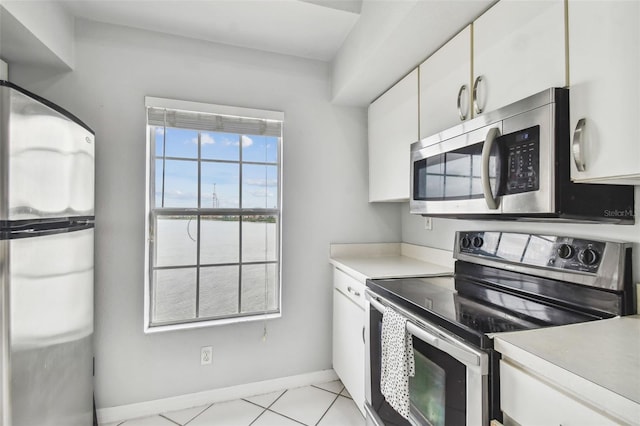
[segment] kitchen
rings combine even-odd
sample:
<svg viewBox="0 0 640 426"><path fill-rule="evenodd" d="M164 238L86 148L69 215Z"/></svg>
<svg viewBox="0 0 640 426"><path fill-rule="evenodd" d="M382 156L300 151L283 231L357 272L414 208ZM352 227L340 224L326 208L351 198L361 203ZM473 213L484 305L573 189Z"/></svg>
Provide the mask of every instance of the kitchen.
<svg viewBox="0 0 640 426"><path fill-rule="evenodd" d="M3 28L14 26L35 57L9 60L9 80L75 113L96 132L96 144L95 389L98 414L115 413L114 407L127 407L139 417L145 413L133 409L149 401L178 401L179 396L291 377L320 381L332 367L332 271L328 261L329 244L401 242L452 252L455 231L480 229L570 235L633 243L634 282L639 282L640 225L628 225L528 222L491 222L433 218L427 231L424 217L410 214L408 202L370 202L367 106L487 10L495 2L437 2L439 13L429 13L430 2L363 2L359 14L308 4L341 16L353 27L334 57L314 60L266 52L270 46L257 50L194 39L191 33L170 35L157 28L136 29L133 22L124 20L118 25L74 17L57 2L44 2L30 9L31 2L3 2ZM149 96L284 111L286 120L283 141L282 315L281 319L153 334L143 334L145 194L144 96ZM637 92L638 82L623 80L619 67L611 67L608 82ZM213 364L204 368L199 361L201 347L213 347ZM623 71L637 76L637 57ZM3 33L2 51L10 53L9 37ZM637 116L637 106L631 102L623 111ZM637 127L628 124L621 132L637 134ZM419 121L406 114L409 125L417 128ZM417 130L405 146L418 140ZM451 103L455 109L456 86ZM173 29L165 22L169 34Z"/></svg>

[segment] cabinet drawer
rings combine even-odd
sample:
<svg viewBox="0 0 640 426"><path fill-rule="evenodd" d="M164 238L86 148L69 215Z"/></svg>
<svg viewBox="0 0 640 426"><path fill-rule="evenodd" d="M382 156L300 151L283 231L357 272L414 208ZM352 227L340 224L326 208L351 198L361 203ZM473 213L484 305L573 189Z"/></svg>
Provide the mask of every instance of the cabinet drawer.
<svg viewBox="0 0 640 426"><path fill-rule="evenodd" d="M334 268L334 288L342 293L363 309L365 308L365 298L364 296L365 284L358 281L337 268Z"/></svg>
<svg viewBox="0 0 640 426"><path fill-rule="evenodd" d="M522 426L533 425L592 425L596 426L618 425L618 423L595 408L563 391L560 387L542 380L526 371L508 362L500 360L500 399L501 409L505 415Z"/></svg>

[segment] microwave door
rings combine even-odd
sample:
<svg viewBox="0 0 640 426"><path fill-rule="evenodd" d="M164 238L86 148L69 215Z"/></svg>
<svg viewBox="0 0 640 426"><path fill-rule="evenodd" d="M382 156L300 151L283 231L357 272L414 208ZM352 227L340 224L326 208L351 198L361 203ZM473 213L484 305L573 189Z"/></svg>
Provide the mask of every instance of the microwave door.
<svg viewBox="0 0 640 426"><path fill-rule="evenodd" d="M460 215L481 215L501 213L501 206L491 209L485 199L485 186L489 187L496 199L498 193L499 175L499 164L497 144L492 144L483 161L483 149L488 135L498 136L502 129L502 123L498 122L489 126L420 148L420 141L412 146L411 183L411 192L410 213L446 217L454 217Z"/></svg>

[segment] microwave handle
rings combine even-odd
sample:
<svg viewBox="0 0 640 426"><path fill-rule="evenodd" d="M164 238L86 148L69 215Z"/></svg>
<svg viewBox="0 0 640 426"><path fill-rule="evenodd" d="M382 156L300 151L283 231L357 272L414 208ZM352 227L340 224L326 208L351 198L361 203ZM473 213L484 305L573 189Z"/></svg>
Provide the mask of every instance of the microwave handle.
<svg viewBox="0 0 640 426"><path fill-rule="evenodd" d="M498 136L500 136L500 132L498 128L493 128L489 130L482 148L482 171L481 176L483 192L487 206L492 210L497 210L499 202L496 196L492 192L490 184L489 167L491 150Z"/></svg>

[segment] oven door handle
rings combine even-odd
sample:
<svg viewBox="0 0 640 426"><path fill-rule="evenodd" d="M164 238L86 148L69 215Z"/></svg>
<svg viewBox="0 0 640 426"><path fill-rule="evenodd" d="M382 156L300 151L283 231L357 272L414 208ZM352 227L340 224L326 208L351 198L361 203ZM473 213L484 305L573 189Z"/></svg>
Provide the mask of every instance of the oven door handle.
<svg viewBox="0 0 640 426"><path fill-rule="evenodd" d="M370 305L378 311L384 314L385 305L390 307L402 315L407 319L407 331L417 338L434 347L448 354L462 363L469 368L479 369L482 374L488 374L488 359L487 354L476 349L450 336L444 334L445 332L419 318L396 304L373 293L366 289L366 298Z"/></svg>

